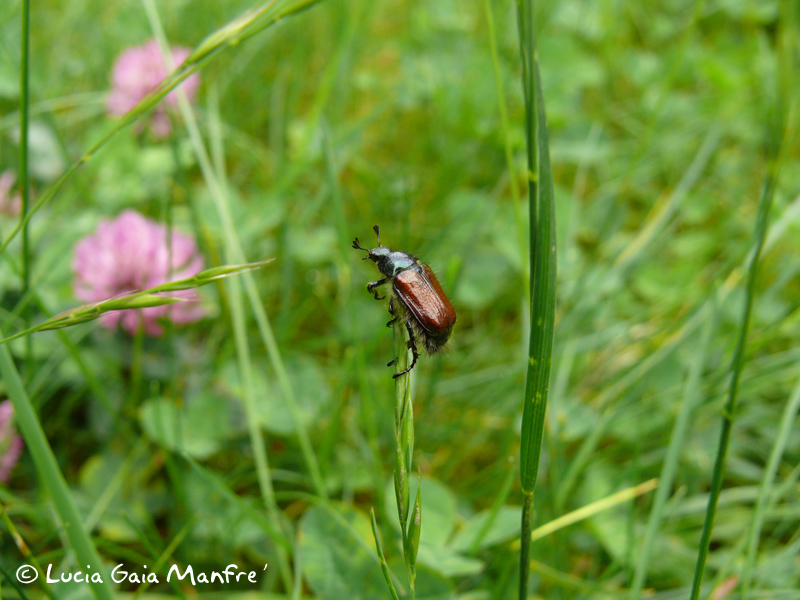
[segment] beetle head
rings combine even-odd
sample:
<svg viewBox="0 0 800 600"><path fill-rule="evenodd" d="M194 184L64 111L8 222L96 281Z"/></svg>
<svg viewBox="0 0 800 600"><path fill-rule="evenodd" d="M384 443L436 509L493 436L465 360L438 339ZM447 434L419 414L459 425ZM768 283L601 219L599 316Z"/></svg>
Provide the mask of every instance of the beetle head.
<svg viewBox="0 0 800 600"><path fill-rule="evenodd" d="M393 251L388 247L381 245L379 236L380 230L377 225L373 228L378 238L378 246L372 249L364 248L356 237L353 243L353 248L365 251L368 255L363 258L372 260L377 266L380 272L389 277L395 277L399 271L406 269L413 265L416 261L415 257L409 254L397 251Z"/></svg>
<svg viewBox="0 0 800 600"><path fill-rule="evenodd" d="M382 246L380 242L380 227L376 224L373 228L376 234L378 241L378 246L373 249L369 249L362 246L357 238L354 239L352 247L355 249L366 251L368 255L364 257L363 260L370 259L377 263L385 256L392 251L387 247Z"/></svg>

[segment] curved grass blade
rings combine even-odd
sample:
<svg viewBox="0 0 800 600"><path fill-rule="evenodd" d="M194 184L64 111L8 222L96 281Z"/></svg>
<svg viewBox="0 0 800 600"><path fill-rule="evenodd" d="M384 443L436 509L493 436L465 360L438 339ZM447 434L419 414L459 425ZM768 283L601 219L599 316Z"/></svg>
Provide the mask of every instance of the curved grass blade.
<svg viewBox="0 0 800 600"><path fill-rule="evenodd" d="M64 328L97 319L103 314L111 311L152 307L177 303L185 300L178 297L157 295L160 294L186 290L203 286L223 278L239 273L247 272L261 267L274 259L239 265L229 265L207 269L191 277L166 283L144 290L118 296L92 304L80 306L50 318L39 324L9 337L0 340L1 344L35 332Z"/></svg>

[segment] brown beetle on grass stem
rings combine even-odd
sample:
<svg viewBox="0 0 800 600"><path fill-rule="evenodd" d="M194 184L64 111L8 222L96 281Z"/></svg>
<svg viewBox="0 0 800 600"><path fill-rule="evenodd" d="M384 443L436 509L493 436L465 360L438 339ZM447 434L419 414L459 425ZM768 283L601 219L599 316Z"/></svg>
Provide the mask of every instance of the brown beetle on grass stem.
<svg viewBox="0 0 800 600"><path fill-rule="evenodd" d="M431 268L408 253L393 250L380 244L380 228L376 224L373 228L378 238L378 247L371 249L363 248L357 237L353 243L353 248L367 252L365 259L369 259L376 263L379 270L385 277L367 285L367 289L379 300L384 299L376 288L387 283L392 282L392 295L389 305L389 311L393 318L386 324L390 327L400 318L409 333L408 347L412 350L412 362L406 369L393 375L394 379L408 372L415 366L419 355L416 343L416 337L420 339L425 350L430 354L434 354L443 348L448 340L456 320L455 310L445 294ZM397 358L388 364L393 365Z"/></svg>

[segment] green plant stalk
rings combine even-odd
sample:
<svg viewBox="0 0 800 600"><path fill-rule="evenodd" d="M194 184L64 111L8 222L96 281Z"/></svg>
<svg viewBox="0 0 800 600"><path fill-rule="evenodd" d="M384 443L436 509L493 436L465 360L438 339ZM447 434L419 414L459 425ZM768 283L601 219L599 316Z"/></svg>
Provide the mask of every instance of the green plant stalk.
<svg viewBox="0 0 800 600"><path fill-rule="evenodd" d="M777 55L776 110L778 119L785 119L786 129L773 134L773 154L776 163L770 165L776 172L769 171L776 178L782 138L780 136L785 132L797 132L797 100L795 94L795 75L797 68L796 47L798 15L798 3L791 0L781 0L779 7L779 28L777 38ZM764 517L780 459L788 442L788 438L791 427L800 406L800 383L793 392L785 410L778 436L769 459L760 487L748 540L746 556L742 574L741 599L747 600L751 588L758 546ZM794 134L786 143L787 147L791 147L797 142Z"/></svg>
<svg viewBox="0 0 800 600"><path fill-rule="evenodd" d="M406 532L410 499L408 477L411 466L411 457L408 451L408 443L404 444L402 432L406 422L406 409L409 404L407 400L409 394L408 377L400 377L395 380L395 403L394 426L395 448L395 461L394 478L396 502L401 533L404 541ZM396 372L406 369L408 365L408 351L405 345L405 334L396 324L395 335ZM413 454L413 438L410 445Z"/></svg>
<svg viewBox="0 0 800 600"><path fill-rule="evenodd" d="M516 0L522 70L522 85L524 94L530 215L529 231L530 239L530 331L526 385L524 399L521 438L521 485L524 496L521 533L519 599L524 600L527 596L529 565L529 550L534 510L533 495L537 479L548 395L552 355L555 311L556 251L553 182L549 156L547 127L543 96L536 52L536 38L533 0Z"/></svg>
<svg viewBox="0 0 800 600"><path fill-rule="evenodd" d="M20 99L20 145L19 174L22 215L23 222L29 212L30 184L28 160L29 154L29 110L30 98L29 94L30 48L30 0L22 0L21 27ZM22 230L22 275L23 283L22 291L25 296L30 290L31 258L29 244L29 230L26 222ZM33 369L33 353L32 340L29 336L25 341L27 376L30 377ZM24 321L26 328L30 326L32 311L27 306L24 312Z"/></svg>
<svg viewBox="0 0 800 600"><path fill-rule="evenodd" d="M409 476L412 466L415 439L413 420L413 407L410 388L410 372L395 379L395 423L394 427L395 439L395 461L394 482L398 516L401 532L402 545L412 599L415 598L416 556L421 523L419 519L419 490L411 516L416 522L412 528L409 521L410 501L410 489ZM405 327L402 323L402 319L398 318L394 324L394 347L396 359L396 373L405 370L409 364L409 352ZM416 535L417 545L413 542ZM422 486L420 480L417 485Z"/></svg>
<svg viewBox="0 0 800 600"><path fill-rule="evenodd" d="M533 493L524 492L522 512L521 530L520 561L519 600L526 600L530 567L530 551L533 514Z"/></svg>
<svg viewBox="0 0 800 600"><path fill-rule="evenodd" d="M74 553L78 564L89 565L97 572L102 572L103 583L89 585L91 590L97 600L114 600L114 594L108 574L104 572L101 560L84 526L82 518L72 498L71 494L51 448L48 443L34 409L26 392L7 345L0 345L0 375L5 385L8 396L14 407L16 421L35 464L38 477L42 486L49 494L66 536Z"/></svg>
<svg viewBox="0 0 800 600"><path fill-rule="evenodd" d="M747 541L746 553L741 580L741 600L748 600L753 583L753 576L761 533L765 516L771 502L778 498L780 489L774 490L774 482L781 459L788 443L793 424L800 409L800 382L798 382L786 406L776 440L766 466L764 475L761 481ZM793 132L797 132L797 100L793 93L795 89L794 83L797 66L795 50L798 30L798 4L790 0L782 0L780 4L780 27L777 38L778 58L778 106L784 109L786 117L786 132ZM786 140L786 147L793 147L796 143L795 133L793 138ZM791 485L791 477L786 479L785 485ZM771 235L764 244L769 247ZM784 213L784 217L791 212L788 208Z"/></svg>
<svg viewBox="0 0 800 600"><path fill-rule="evenodd" d="M690 596L690 600L698 600L700 594L703 574L709 548L718 499L721 491L724 466L735 416L739 380L744 364L744 356L749 328L759 260L764 241L767 223L774 193L775 179L780 146L780 142L772 144L768 158L768 168L759 203L754 235L754 249L747 271L745 298L738 340L731 363L731 376L726 403L723 411L721 428L717 454L712 474L711 485Z"/></svg>

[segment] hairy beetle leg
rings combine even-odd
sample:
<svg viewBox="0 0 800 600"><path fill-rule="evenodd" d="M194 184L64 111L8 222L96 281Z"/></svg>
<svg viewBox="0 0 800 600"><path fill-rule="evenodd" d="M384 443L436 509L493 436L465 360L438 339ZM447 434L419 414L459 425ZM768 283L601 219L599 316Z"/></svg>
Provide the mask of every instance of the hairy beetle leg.
<svg viewBox="0 0 800 600"><path fill-rule="evenodd" d="M393 317L390 321L387 322L386 326L389 327L393 326L397 322L398 318L395 314L394 310L395 302L395 297L393 296L390 300L388 311Z"/></svg>
<svg viewBox="0 0 800 600"><path fill-rule="evenodd" d="M411 349L412 353L412 361L410 365L404 370L400 372L393 375L394 380L395 379L409 372L415 365L419 356L415 340L413 329L406 323L406 327L409 335L409 339L407 345Z"/></svg>
<svg viewBox="0 0 800 600"><path fill-rule="evenodd" d="M389 278L388 277L371 283L367 284L367 290L372 293L373 293L376 300L380 300L385 299L385 296L379 296L379 293L376 288L388 282Z"/></svg>

